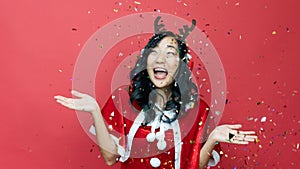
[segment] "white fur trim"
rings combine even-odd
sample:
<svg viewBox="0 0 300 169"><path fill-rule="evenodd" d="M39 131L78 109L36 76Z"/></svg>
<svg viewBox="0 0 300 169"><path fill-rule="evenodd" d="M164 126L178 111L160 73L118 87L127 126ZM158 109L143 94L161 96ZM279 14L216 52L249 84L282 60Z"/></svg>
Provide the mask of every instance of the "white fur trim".
<svg viewBox="0 0 300 169"><path fill-rule="evenodd" d="M217 165L219 163L220 159L220 156L214 149L211 154L212 154L212 158L210 158L208 162L208 166L212 166L212 167Z"/></svg>

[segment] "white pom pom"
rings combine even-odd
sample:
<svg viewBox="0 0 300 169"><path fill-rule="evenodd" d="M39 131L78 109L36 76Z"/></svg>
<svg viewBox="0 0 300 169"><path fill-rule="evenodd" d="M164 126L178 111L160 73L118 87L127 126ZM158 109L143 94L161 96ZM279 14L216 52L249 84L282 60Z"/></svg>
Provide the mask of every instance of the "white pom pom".
<svg viewBox="0 0 300 169"><path fill-rule="evenodd" d="M161 140L165 138L163 137L165 137L164 132L159 131L159 132L156 133L156 138L157 140Z"/></svg>
<svg viewBox="0 0 300 169"><path fill-rule="evenodd" d="M155 168L159 167L161 163L159 159L157 158L151 158L150 162L151 166Z"/></svg>
<svg viewBox="0 0 300 169"><path fill-rule="evenodd" d="M163 150L165 149L167 145L166 143L167 142L163 140L159 140L157 143L157 148L162 151Z"/></svg>
<svg viewBox="0 0 300 169"><path fill-rule="evenodd" d="M147 141L149 142L153 142L155 139L155 134L153 133L149 133L146 137Z"/></svg>

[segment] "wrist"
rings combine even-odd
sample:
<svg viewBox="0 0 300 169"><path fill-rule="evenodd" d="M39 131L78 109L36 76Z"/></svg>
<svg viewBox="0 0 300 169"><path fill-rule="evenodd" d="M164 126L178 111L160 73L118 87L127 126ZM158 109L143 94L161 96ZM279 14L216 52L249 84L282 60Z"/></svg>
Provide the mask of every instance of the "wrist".
<svg viewBox="0 0 300 169"><path fill-rule="evenodd" d="M100 108L98 107L94 110L93 110L90 112L93 117L95 117L99 115L100 115Z"/></svg>
<svg viewBox="0 0 300 169"><path fill-rule="evenodd" d="M216 139L216 135L214 131L212 131L209 136L207 142L209 142L209 144L217 144L218 142L217 137Z"/></svg>

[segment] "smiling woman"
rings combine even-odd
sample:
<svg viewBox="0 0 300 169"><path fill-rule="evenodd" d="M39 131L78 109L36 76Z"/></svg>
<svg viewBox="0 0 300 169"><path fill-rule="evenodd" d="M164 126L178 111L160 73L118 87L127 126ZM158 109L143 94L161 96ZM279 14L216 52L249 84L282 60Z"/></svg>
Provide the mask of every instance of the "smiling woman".
<svg viewBox="0 0 300 169"><path fill-rule="evenodd" d="M138 60L134 68L130 73L131 85L127 88L119 88L106 103L101 110L94 98L88 95L74 91L71 93L78 98L68 98L61 96L55 96L57 102L69 108L84 111L90 112L94 121L94 126L98 144L105 160L108 165L112 165L119 161L122 162L122 168L138 168L142 169L153 168L179 169L180 168L190 169L199 168L204 168L208 166L214 166L219 162L220 157L215 147L220 146L216 143L223 142L241 144L247 144L256 140L255 131L238 131L242 125L222 125L215 128L209 135L206 140L203 140L203 132L208 125L207 118L209 109L206 103L199 98L197 87L192 80L191 72L188 65L189 61L188 49L183 39L171 32L163 31L155 34L149 41L143 50L141 56Z"/></svg>
<svg viewBox="0 0 300 169"><path fill-rule="evenodd" d="M148 57L147 64L147 70L151 80L155 85L156 87L161 88L165 88L169 86L174 80L175 74L177 70L179 63L179 54L177 53L178 49L178 46L176 41L175 38L170 37L166 37L159 43L157 47L153 48Z"/></svg>

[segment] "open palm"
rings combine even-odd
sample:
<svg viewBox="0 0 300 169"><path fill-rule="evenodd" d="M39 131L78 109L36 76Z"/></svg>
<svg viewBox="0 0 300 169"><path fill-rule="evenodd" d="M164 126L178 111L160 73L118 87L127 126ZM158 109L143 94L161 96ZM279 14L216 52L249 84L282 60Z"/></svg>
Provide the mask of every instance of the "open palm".
<svg viewBox="0 0 300 169"><path fill-rule="evenodd" d="M78 98L68 98L63 96L57 95L59 96L54 96L57 102L66 107L72 109L81 111L92 112L99 110L99 107L96 101L92 96L78 92L73 90L71 93L74 96Z"/></svg>

